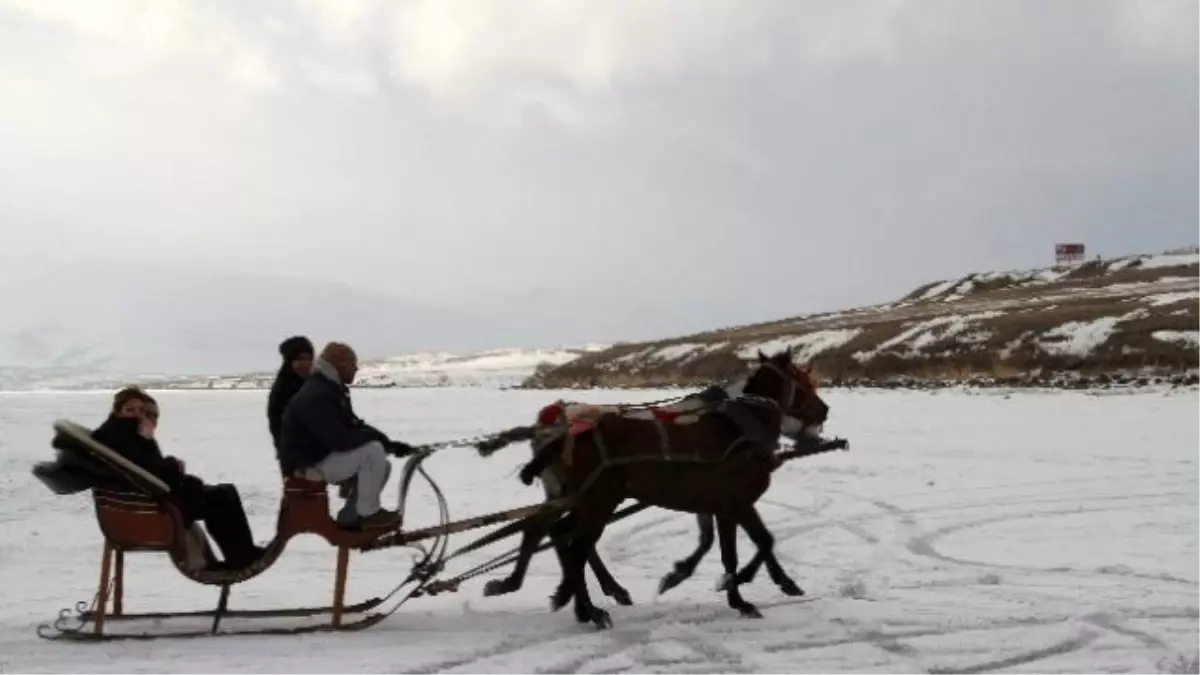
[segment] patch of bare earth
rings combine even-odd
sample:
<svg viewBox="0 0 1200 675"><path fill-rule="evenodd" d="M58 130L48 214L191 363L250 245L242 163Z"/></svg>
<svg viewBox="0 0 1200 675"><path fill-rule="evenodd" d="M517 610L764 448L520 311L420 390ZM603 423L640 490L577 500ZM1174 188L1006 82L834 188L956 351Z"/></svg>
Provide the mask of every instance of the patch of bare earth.
<svg viewBox="0 0 1200 675"><path fill-rule="evenodd" d="M759 349L768 353L791 345L799 361L807 362L824 382L843 385L947 384L1087 386L1114 382L1196 384L1200 353L1197 341L1200 312L1199 256L1190 251L1160 256L1135 256L1087 263L1071 268L971 275L918 287L898 302L729 328L658 342L619 344L554 368L542 369L523 385L532 388L649 387L700 386L744 373Z"/></svg>

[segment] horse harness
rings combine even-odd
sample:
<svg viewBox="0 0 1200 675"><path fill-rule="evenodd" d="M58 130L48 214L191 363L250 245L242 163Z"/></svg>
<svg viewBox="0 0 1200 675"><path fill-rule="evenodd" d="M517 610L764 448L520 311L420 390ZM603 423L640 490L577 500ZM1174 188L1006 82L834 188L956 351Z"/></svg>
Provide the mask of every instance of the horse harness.
<svg viewBox="0 0 1200 675"><path fill-rule="evenodd" d="M571 466L576 436L590 434L603 468L613 465L647 461L700 463L720 463L730 458L737 449L749 445L750 450L769 455L778 448L778 440L768 435L766 428L750 411L751 406L772 408L786 415L796 400L797 386L794 376L772 362L762 364L777 372L788 385L783 404L766 397L743 393L744 379L724 387L716 385L684 398L666 409L644 408L637 406L588 406L578 419L565 414L552 425L538 430L534 440L535 454L549 443L562 438L564 444L560 457L565 466ZM683 453L672 452L669 426L677 424L676 418L688 416L695 418L685 424L694 423L714 412L733 423L740 433L717 459L703 459L697 452ZM611 415L653 422L659 438L660 453L613 459L599 427L600 418ZM579 432L572 429L576 424L583 425Z"/></svg>

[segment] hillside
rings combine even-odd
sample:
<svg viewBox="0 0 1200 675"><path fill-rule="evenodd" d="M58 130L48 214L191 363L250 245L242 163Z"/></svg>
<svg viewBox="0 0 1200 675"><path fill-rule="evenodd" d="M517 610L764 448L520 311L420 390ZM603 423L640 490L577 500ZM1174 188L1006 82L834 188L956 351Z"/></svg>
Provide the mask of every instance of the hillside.
<svg viewBox="0 0 1200 675"><path fill-rule="evenodd" d="M532 376L523 387L544 388L696 386L740 374L759 349L768 352L792 345L798 362L810 363L824 382L846 385L893 385L898 383L1067 384L1164 378L1176 383L1195 383L1198 363L1199 254L1192 249L1155 255L1137 255L1040 270L983 273L926 284L894 302L843 311L808 315L767 323L723 329L657 342L618 344Z"/></svg>

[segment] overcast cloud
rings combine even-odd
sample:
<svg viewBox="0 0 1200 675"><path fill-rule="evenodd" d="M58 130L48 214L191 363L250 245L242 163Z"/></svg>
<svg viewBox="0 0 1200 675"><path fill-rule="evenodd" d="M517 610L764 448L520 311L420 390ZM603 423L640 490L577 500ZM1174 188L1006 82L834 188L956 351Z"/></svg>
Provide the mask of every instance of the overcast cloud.
<svg viewBox="0 0 1200 675"><path fill-rule="evenodd" d="M26 300L10 302L0 330L20 331L87 299L73 295L50 307L24 280L37 276L50 286L103 264L179 269L214 277L250 274L343 284L480 319L468 336L460 328L406 342L401 327L389 326L396 351L437 345L540 344L645 338L895 298L924 281L973 271L1046 265L1056 241L1083 241L1093 253L1153 252L1198 241L1198 4L1192 0L865 0L586 0L232 1L0 0L0 278ZM262 327L267 359L282 333L311 332L318 341L334 337L337 326L299 327L284 320ZM154 320L183 326L190 311L166 306Z"/></svg>

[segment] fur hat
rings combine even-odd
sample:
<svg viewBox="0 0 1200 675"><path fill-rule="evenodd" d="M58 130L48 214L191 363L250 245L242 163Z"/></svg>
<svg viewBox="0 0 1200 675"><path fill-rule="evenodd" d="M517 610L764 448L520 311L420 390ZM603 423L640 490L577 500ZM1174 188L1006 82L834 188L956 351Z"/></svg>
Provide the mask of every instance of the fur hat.
<svg viewBox="0 0 1200 675"><path fill-rule="evenodd" d="M290 362L299 359L302 355L306 354L311 357L314 353L314 348L309 339L303 336L293 336L283 341L279 346L279 352L286 362Z"/></svg>

